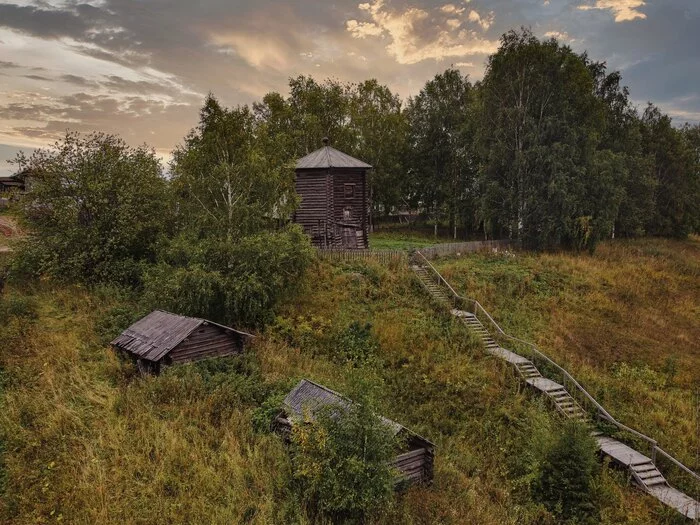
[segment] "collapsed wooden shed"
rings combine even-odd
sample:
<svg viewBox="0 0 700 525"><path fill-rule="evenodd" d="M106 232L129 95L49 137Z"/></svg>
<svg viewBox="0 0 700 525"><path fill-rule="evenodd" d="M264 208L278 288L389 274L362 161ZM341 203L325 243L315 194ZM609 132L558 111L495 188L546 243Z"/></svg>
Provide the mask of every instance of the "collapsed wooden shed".
<svg viewBox="0 0 700 525"><path fill-rule="evenodd" d="M159 310L155 310L124 330L111 344L116 350L123 351L135 360L140 370L145 373L159 373L162 365L170 365L189 362L207 358L224 356L241 353L247 340L254 336L207 320L179 315Z"/></svg>
<svg viewBox="0 0 700 525"><path fill-rule="evenodd" d="M322 248L368 249L369 207L367 173L372 167L368 164L329 146L328 139L324 139L324 146L297 161L295 184L297 194L301 197L301 202L295 214L294 219L310 237L313 245Z"/></svg>
<svg viewBox="0 0 700 525"><path fill-rule="evenodd" d="M403 444L401 450L397 450L397 454L391 465L400 472L400 482L412 484L417 483L431 483L433 478L434 444L398 423L381 416L382 421L391 431L394 435L400 437ZM313 417L314 413L323 407L331 405L345 407L349 406L353 402L340 394L310 380L302 379L287 395L284 400L282 411L275 420L279 431L289 433L293 425L297 422L307 413Z"/></svg>

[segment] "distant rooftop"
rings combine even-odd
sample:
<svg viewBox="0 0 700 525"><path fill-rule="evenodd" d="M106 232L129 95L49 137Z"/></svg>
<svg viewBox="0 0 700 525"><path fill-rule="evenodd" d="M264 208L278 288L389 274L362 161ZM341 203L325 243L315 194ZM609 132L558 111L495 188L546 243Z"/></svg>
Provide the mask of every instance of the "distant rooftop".
<svg viewBox="0 0 700 525"><path fill-rule="evenodd" d="M341 168L370 169L372 166L362 161L340 151L328 145L328 140L324 138L324 146L300 159L297 162L296 169L318 169Z"/></svg>

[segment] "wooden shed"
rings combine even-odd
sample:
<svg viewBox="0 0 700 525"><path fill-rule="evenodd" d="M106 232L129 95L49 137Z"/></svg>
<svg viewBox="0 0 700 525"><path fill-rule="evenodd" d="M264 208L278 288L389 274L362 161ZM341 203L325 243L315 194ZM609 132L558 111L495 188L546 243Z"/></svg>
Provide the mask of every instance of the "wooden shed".
<svg viewBox="0 0 700 525"><path fill-rule="evenodd" d="M25 183L24 178L19 175L21 174L16 174L10 176L0 177L0 193L10 192L14 191L19 192L25 192Z"/></svg>
<svg viewBox="0 0 700 525"><path fill-rule="evenodd" d="M434 444L403 426L382 416L382 420L395 436L399 436L404 446L399 450L392 464L401 474L400 484L431 483L433 478ZM331 405L338 406L348 406L353 402L340 394L310 380L303 379L296 386L284 399L282 411L275 420L279 430L288 433L293 425L303 417L305 411L313 417L314 412L325 406Z"/></svg>
<svg viewBox="0 0 700 525"><path fill-rule="evenodd" d="M194 361L207 358L226 356L242 352L246 341L254 336L207 320L178 315L159 310L152 312L127 328L124 332L110 343L117 350L125 352L133 358L142 372L149 373L159 373L162 365L169 365Z"/></svg>
<svg viewBox="0 0 700 525"><path fill-rule="evenodd" d="M328 139L324 139L323 147L298 160L296 168L295 188L301 199L301 203L295 214L294 221L298 223L311 238L313 245L322 248L368 249L369 206L367 176L370 165L329 146Z"/></svg>

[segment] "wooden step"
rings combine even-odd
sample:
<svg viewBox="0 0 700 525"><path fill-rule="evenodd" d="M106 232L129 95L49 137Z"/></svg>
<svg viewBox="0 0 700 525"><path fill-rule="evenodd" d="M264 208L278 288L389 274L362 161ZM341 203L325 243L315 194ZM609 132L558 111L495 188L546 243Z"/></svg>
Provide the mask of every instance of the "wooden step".
<svg viewBox="0 0 700 525"><path fill-rule="evenodd" d="M639 478L646 482L646 480L652 479L663 475L655 468L654 469L640 473L637 474Z"/></svg>
<svg viewBox="0 0 700 525"><path fill-rule="evenodd" d="M643 480L645 486L649 487L656 486L661 484L665 484L667 483L664 477L660 475L650 479Z"/></svg>

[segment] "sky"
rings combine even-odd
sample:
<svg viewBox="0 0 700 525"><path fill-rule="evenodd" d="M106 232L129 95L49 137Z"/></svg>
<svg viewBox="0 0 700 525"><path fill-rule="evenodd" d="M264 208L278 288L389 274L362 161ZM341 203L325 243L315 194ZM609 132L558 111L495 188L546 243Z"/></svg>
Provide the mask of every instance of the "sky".
<svg viewBox="0 0 700 525"><path fill-rule="evenodd" d="M50 145L68 130L117 133L132 145L147 143L165 158L197 122L198 109L209 91L227 105L251 103L272 90L286 94L288 79L301 74L356 82L374 77L405 98L417 94L429 78L453 65L476 81L482 78L487 56L496 51L500 36L511 28L528 27L540 38L554 37L596 60L605 61L610 69L620 70L634 102L641 108L650 100L679 122L700 122L700 0L367 0L328 0L283 2L276 0L19 0L5 3L0 0L0 176L11 172L15 168L6 162L20 151Z"/></svg>

